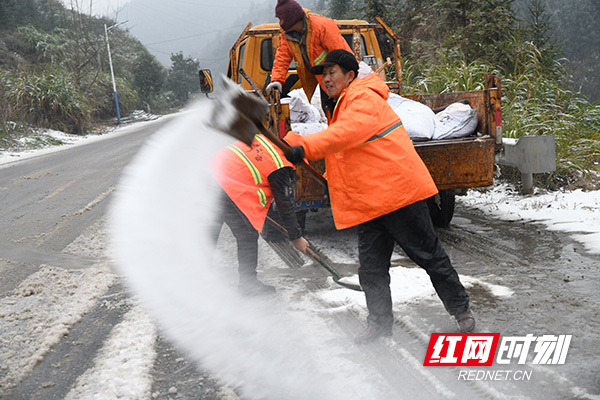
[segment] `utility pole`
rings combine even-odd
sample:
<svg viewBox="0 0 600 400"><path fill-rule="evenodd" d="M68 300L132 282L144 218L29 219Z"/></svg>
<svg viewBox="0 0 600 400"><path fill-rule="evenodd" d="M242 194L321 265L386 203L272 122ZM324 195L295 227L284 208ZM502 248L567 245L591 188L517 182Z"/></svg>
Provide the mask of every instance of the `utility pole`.
<svg viewBox="0 0 600 400"><path fill-rule="evenodd" d="M113 67L110 48L108 36L108 31L114 28L127 22L127 20L120 23L115 24L109 27L104 23L106 40L111 74L114 96L116 107L118 123L119 125L121 122L120 113L119 108L117 92L115 80L114 76Z"/></svg>

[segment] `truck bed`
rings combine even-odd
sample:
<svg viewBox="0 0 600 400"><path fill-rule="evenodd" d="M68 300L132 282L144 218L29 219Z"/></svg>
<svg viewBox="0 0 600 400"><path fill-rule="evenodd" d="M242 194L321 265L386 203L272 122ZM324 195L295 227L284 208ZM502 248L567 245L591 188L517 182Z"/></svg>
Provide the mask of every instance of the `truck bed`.
<svg viewBox="0 0 600 400"><path fill-rule="evenodd" d="M439 190L487 186L493 184L493 166L495 146L495 128L492 118L492 111L490 105L490 89L481 91L459 92L405 96L406 98L423 103L435 111L440 110L453 103L460 102L466 102L477 111L478 123L475 135L458 139L434 140L414 143L416 149L428 168Z"/></svg>

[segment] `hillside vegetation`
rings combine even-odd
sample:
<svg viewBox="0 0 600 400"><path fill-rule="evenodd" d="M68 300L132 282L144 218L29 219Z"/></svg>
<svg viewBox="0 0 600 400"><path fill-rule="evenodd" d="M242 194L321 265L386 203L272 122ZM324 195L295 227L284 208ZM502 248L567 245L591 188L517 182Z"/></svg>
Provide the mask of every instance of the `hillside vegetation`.
<svg viewBox="0 0 600 400"><path fill-rule="evenodd" d="M107 25L121 116L126 116L135 109L153 113L163 113L184 105L199 88L197 79L198 63L180 54L171 54L172 66L167 71L139 41L109 19L95 18L67 10L56 0L1 0L0 5L0 148L5 147L32 128L48 128L74 134L85 134L99 124L116 121L117 112L108 56L105 29Z"/></svg>

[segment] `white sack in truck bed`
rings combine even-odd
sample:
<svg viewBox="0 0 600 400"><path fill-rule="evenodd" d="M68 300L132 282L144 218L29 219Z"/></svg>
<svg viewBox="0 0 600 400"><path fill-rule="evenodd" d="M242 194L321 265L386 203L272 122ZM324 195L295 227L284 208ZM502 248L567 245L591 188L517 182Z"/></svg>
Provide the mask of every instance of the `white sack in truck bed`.
<svg viewBox="0 0 600 400"><path fill-rule="evenodd" d="M436 114L427 106L419 102L402 97L391 92L387 102L401 119L410 138L414 141L420 141L458 138L468 136L475 132L478 123L476 110L464 103L453 103L444 110ZM289 104L292 129L298 133L304 135L317 132L327 127L325 119L320 109L320 101L317 90L313 99L313 104L309 103L302 89L296 89L289 93L290 98L283 98L281 102Z"/></svg>
<svg viewBox="0 0 600 400"><path fill-rule="evenodd" d="M472 134L476 130L478 122L476 109L471 108L468 104L458 103L453 103L444 110L435 115L435 128L433 136L433 139L447 139L463 137Z"/></svg>
<svg viewBox="0 0 600 400"><path fill-rule="evenodd" d="M458 138L470 135L475 132L478 123L476 110L466 104L460 103L454 103L450 105L444 110L436 114L428 107L421 103L405 98L390 92L388 103L402 120L404 126L412 140L415 141Z"/></svg>
<svg viewBox="0 0 600 400"><path fill-rule="evenodd" d="M387 102L400 118L410 138L416 141L423 141L432 139L434 134L435 126L435 113L427 106L421 103L405 98L390 92Z"/></svg>

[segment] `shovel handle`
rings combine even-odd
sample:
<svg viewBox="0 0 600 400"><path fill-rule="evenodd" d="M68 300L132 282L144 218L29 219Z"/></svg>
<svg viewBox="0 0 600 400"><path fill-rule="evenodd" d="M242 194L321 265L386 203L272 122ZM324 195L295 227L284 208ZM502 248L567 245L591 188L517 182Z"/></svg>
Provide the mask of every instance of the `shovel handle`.
<svg viewBox="0 0 600 400"><path fill-rule="evenodd" d="M379 67L376 69L375 73L379 73L385 68L392 65L391 59L388 57L385 63L384 63Z"/></svg>

